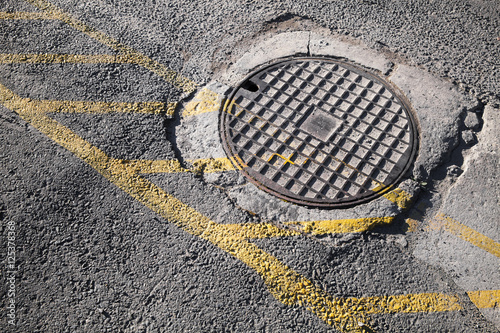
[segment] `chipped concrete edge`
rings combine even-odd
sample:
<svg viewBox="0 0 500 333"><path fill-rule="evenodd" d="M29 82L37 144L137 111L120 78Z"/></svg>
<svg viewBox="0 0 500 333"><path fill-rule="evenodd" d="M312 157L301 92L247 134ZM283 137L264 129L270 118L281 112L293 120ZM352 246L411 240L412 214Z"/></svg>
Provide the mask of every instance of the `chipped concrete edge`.
<svg viewBox="0 0 500 333"><path fill-rule="evenodd" d="M363 45L357 45L343 41L333 36L327 36L308 31L283 32L263 40L252 47L239 59L225 71L219 74L218 81L230 86L236 85L240 81L254 69L271 62L276 59L294 56L328 56L347 60L359 65L369 70L373 70L384 75L388 74L393 66L393 63L383 55Z"/></svg>

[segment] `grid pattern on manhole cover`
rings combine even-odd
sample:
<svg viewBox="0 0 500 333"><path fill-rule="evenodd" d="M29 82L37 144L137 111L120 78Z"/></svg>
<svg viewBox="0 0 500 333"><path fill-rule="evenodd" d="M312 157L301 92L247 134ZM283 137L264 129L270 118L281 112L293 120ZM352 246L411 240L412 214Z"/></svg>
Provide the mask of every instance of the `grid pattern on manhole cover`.
<svg viewBox="0 0 500 333"><path fill-rule="evenodd" d="M302 204L333 207L356 204L372 199L399 180L411 163L416 151L416 134L412 117L403 99L383 80L353 65L324 58L300 58L282 61L252 73L232 94L225 105L221 117L221 132L226 152L249 179L263 189L286 200Z"/></svg>

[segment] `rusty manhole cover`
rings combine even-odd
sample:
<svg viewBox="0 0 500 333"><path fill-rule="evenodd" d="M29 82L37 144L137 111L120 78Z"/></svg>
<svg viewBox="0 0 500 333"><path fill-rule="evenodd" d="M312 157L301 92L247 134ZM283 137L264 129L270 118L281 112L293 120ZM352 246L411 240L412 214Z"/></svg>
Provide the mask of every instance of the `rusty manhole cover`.
<svg viewBox="0 0 500 333"><path fill-rule="evenodd" d="M226 153L249 180L265 191L291 202L321 207L344 207L368 201L385 192L405 174L415 157L417 132L407 102L387 82L351 64L325 58L295 58L278 62L254 72L235 89L223 107L220 129Z"/></svg>

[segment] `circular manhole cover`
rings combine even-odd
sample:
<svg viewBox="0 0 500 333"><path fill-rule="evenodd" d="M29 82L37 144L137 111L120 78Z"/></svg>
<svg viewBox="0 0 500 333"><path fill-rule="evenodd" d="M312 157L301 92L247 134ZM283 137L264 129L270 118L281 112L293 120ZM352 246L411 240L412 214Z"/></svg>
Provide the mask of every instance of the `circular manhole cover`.
<svg viewBox="0 0 500 333"><path fill-rule="evenodd" d="M416 153L416 129L407 103L387 82L351 64L325 58L295 58L278 62L254 72L235 89L223 107L220 129L226 152L242 173L260 188L281 198L296 203L322 207L343 207L365 202L383 193L407 171Z"/></svg>

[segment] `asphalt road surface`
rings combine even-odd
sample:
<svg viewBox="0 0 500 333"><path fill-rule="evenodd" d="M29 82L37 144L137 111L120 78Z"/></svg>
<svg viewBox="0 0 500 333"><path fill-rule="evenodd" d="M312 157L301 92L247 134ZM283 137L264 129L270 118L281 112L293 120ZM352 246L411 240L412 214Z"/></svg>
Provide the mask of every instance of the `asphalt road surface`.
<svg viewBox="0 0 500 333"><path fill-rule="evenodd" d="M145 1L1 0L0 5L0 229L1 299L0 332L498 332L500 328L500 109L500 2L496 0L405 1L375 0L329 1L204 1L150 0ZM306 207L279 200L251 183L225 153L219 131L219 116L232 89L254 69L282 57L324 56L354 64L390 83L408 102L417 124L418 149L416 159L399 183L376 199L353 207L328 209ZM280 156L282 163L293 164L292 157Z"/></svg>

